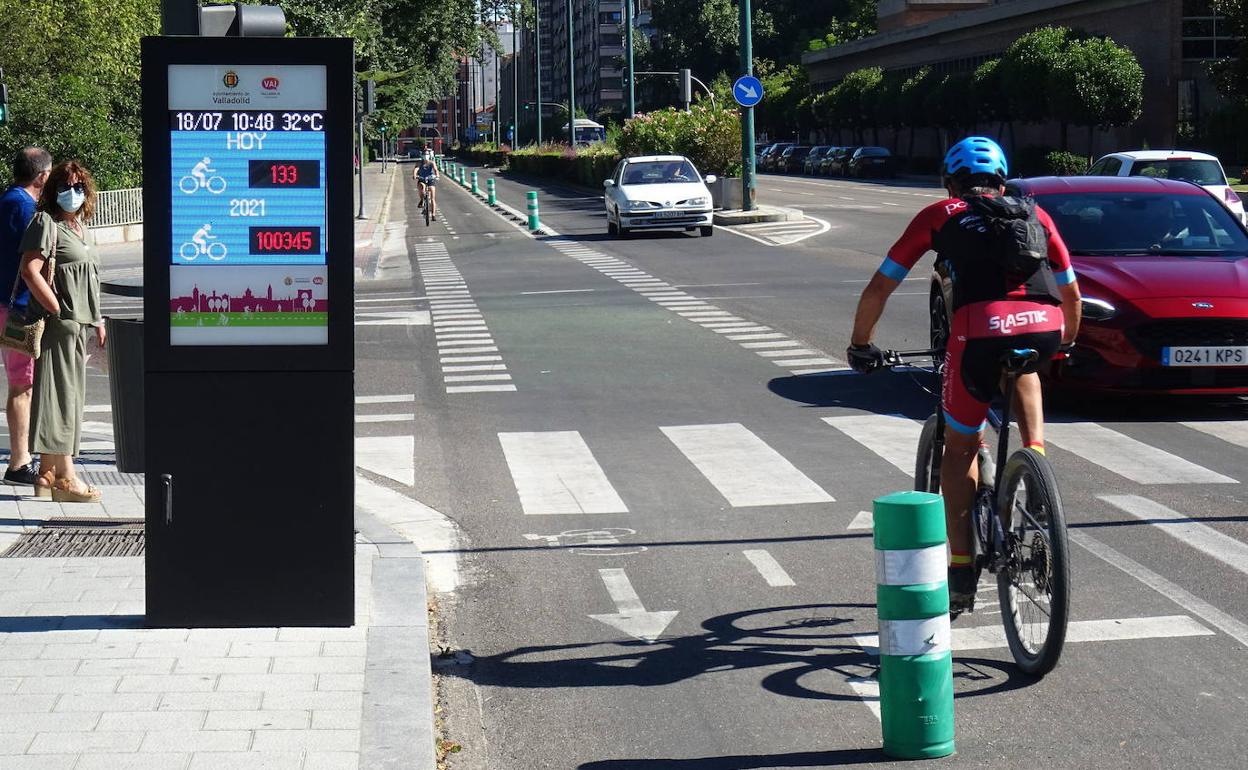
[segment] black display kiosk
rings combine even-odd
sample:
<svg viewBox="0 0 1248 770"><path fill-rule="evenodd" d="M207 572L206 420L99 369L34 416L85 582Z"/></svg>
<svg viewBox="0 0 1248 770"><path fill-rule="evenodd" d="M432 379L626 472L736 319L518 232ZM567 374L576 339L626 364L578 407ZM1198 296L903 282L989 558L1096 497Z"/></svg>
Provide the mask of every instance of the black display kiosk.
<svg viewBox="0 0 1248 770"><path fill-rule="evenodd" d="M354 620L353 529L353 304L352 135L355 72L351 39L153 37L142 40L146 473L146 621L151 626L349 626Z"/></svg>

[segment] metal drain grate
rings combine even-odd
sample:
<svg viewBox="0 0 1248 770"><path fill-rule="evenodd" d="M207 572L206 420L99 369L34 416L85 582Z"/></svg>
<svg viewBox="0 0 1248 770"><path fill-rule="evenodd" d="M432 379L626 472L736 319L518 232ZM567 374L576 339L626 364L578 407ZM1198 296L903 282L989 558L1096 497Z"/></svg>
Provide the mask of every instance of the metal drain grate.
<svg viewBox="0 0 1248 770"><path fill-rule="evenodd" d="M144 475L140 473L123 473L115 471L83 471L79 475L86 483L97 486L135 486L142 487L144 483Z"/></svg>
<svg viewBox="0 0 1248 770"><path fill-rule="evenodd" d="M1 554L0 558L104 557L141 556L144 552L144 526L141 520L50 520L34 532L22 534L19 539Z"/></svg>

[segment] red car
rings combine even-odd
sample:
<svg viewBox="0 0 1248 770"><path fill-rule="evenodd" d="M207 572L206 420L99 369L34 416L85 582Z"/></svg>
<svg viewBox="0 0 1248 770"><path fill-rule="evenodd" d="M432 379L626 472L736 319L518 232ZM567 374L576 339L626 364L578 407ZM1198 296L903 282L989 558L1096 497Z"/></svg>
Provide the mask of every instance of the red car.
<svg viewBox="0 0 1248 770"><path fill-rule="evenodd" d="M1104 391L1234 395L1248 394L1248 230L1217 200L1197 184L1142 177L1053 177L1011 181L1009 194L1031 196L1050 214L1070 251L1083 298L1083 321L1072 358L1054 365L1048 379L1052 384ZM944 339L950 286L947 272L939 262L933 275L930 303L933 341Z"/></svg>

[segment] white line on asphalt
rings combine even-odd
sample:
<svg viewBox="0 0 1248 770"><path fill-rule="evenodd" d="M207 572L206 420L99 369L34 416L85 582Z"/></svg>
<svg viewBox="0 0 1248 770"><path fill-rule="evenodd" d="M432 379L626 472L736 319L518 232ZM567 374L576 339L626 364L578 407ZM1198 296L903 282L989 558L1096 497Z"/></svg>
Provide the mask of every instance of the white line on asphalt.
<svg viewBox="0 0 1248 770"><path fill-rule="evenodd" d="M795 367L830 366L838 363L835 359L824 357L777 360L772 361L775 365L788 368ZM789 352L797 352L795 351L786 351Z"/></svg>
<svg viewBox="0 0 1248 770"><path fill-rule="evenodd" d="M817 356L821 355L820 351L809 349L783 349L781 350L767 350L755 351L756 355L766 358L782 358L786 356Z"/></svg>
<svg viewBox="0 0 1248 770"><path fill-rule="evenodd" d="M1181 422L1182 425L1218 438L1229 443L1248 449L1248 420L1228 420L1226 421L1199 421Z"/></svg>
<svg viewBox="0 0 1248 770"><path fill-rule="evenodd" d="M1112 472L1141 484L1193 484L1197 483L1234 484L1236 480L1202 467L1177 456L1095 423L1066 423L1054 422L1045 425L1046 440Z"/></svg>
<svg viewBox="0 0 1248 770"><path fill-rule="evenodd" d="M1199 617L1238 641L1242 645L1248 648L1248 626L1231 616L1107 545L1078 530L1072 530L1067 533L1070 540L1099 558L1129 575L1186 610Z"/></svg>
<svg viewBox="0 0 1248 770"><path fill-rule="evenodd" d="M676 288L702 288L723 287L754 286L763 285L762 283L756 282L750 283L723 283L701 284L680 284L676 285Z"/></svg>
<svg viewBox="0 0 1248 770"><path fill-rule="evenodd" d="M445 338L437 340L438 347L472 346L479 345L486 342L493 342L493 340L487 337L479 338L459 337L453 338Z"/></svg>
<svg viewBox="0 0 1248 770"><path fill-rule="evenodd" d="M476 363L501 361L503 357L496 355L484 355L482 356L444 356L439 359L439 363L444 364Z"/></svg>
<svg viewBox="0 0 1248 770"><path fill-rule="evenodd" d="M481 374L479 375L451 375L443 377L446 383L498 381L506 381L511 380L511 374Z"/></svg>
<svg viewBox="0 0 1248 770"><path fill-rule="evenodd" d="M752 342L745 342L741 343L741 347L747 349L789 348L799 346L801 343L795 340L787 339L783 340ZM791 351L784 351L787 354Z"/></svg>
<svg viewBox="0 0 1248 770"><path fill-rule="evenodd" d="M628 509L615 490L579 433L575 431L500 433L499 440L525 514L627 513Z"/></svg>
<svg viewBox="0 0 1248 770"><path fill-rule="evenodd" d="M453 353L457 354L466 353L495 353L500 350L495 346L481 346L479 347L464 347L451 350L439 351L443 353Z"/></svg>
<svg viewBox="0 0 1248 770"><path fill-rule="evenodd" d="M409 422L415 419L415 414L384 414L380 415L355 415L355 423L375 423L398 422Z"/></svg>
<svg viewBox="0 0 1248 770"><path fill-rule="evenodd" d="M443 373L464 372L501 371L505 371L507 367L503 364L477 364L475 365L443 365L441 369Z"/></svg>
<svg viewBox="0 0 1248 770"><path fill-rule="evenodd" d="M528 295L564 294L573 293L587 293L597 291L594 289L572 289L568 290L531 291L519 293L523 296Z"/></svg>
<svg viewBox="0 0 1248 770"><path fill-rule="evenodd" d="M624 570L619 568L599 569L600 576L615 606L616 612L612 614L590 614L590 618L603 622L640 640L651 643L656 642L666 628L677 615L679 611L647 611L632 586Z"/></svg>
<svg viewBox="0 0 1248 770"><path fill-rule="evenodd" d="M845 371L849 368L843 364L834 361L831 365L826 365L820 368L798 369L792 369L791 374L800 376L809 375L821 375ZM785 363L786 366L794 366L798 364Z"/></svg>
<svg viewBox="0 0 1248 770"><path fill-rule="evenodd" d="M415 394L402 394L400 395L384 395L356 396L354 401L358 404L400 403L415 402Z"/></svg>
<svg viewBox="0 0 1248 770"><path fill-rule="evenodd" d="M771 340L786 338L786 335L781 333L759 333L757 334L736 334L726 336L726 339L733 341Z"/></svg>
<svg viewBox="0 0 1248 770"><path fill-rule="evenodd" d="M1166 534L1243 573L1248 575L1248 545L1152 500L1134 495L1098 495L1100 499L1129 514L1158 528Z"/></svg>
<svg viewBox="0 0 1248 770"><path fill-rule="evenodd" d="M355 299L356 304L373 303L390 303L413 302L419 298L412 296L400 296L389 298L369 298L359 297Z"/></svg>
<svg viewBox="0 0 1248 770"><path fill-rule="evenodd" d="M846 681L876 718L878 721L881 717L879 684L877 679L870 677L849 677Z"/></svg>
<svg viewBox="0 0 1248 770"><path fill-rule="evenodd" d="M459 386L450 386L446 388L447 394L462 393L501 392L515 392L517 387L511 383L506 385L481 385Z"/></svg>
<svg viewBox="0 0 1248 770"><path fill-rule="evenodd" d="M873 530L873 512L869 511L861 511L856 514L847 527L848 530Z"/></svg>
<svg viewBox="0 0 1248 770"><path fill-rule="evenodd" d="M918 440L923 427L920 423L898 414L866 414L829 417L822 418L824 422L849 436L911 477L915 467Z"/></svg>
<svg viewBox="0 0 1248 770"><path fill-rule="evenodd" d="M735 507L805 503L830 502L835 499L760 438L739 423L661 427L662 431L724 497Z"/></svg>
<svg viewBox="0 0 1248 770"><path fill-rule="evenodd" d="M744 556L753 564L765 580L769 586L776 587L794 586L795 582L769 552L765 550L760 549L756 550L747 550L743 551Z"/></svg>
<svg viewBox="0 0 1248 770"><path fill-rule="evenodd" d="M1068 622L1065 642L1072 643L1122 641L1157 638L1175 638L1214 635L1214 632L1187 615L1075 621ZM955 653L1008 647L1003 627L999 625L990 626L958 627L952 628L952 647ZM855 641L872 657L878 656L878 635L855 635Z"/></svg>
<svg viewBox="0 0 1248 770"><path fill-rule="evenodd" d="M701 325L718 333L723 334L753 332L768 331L772 331L772 327L753 325L748 322L744 323L737 323L726 325L703 323Z"/></svg>

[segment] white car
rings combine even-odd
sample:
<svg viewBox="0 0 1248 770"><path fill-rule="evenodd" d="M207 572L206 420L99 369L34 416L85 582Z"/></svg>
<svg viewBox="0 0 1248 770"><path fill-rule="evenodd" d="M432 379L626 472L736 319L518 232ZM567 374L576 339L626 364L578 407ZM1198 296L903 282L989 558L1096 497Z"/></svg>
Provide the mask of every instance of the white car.
<svg viewBox="0 0 1248 770"><path fill-rule="evenodd" d="M711 236L713 232L712 198L706 184L716 182L715 175L707 175L705 182L693 164L686 157L673 155L658 155L626 158L618 163L610 179L604 181L604 198L609 235L625 238L631 231L647 229L699 229L702 236Z"/></svg>
<svg viewBox="0 0 1248 770"><path fill-rule="evenodd" d="M1216 156L1204 153L1175 150L1143 150L1113 153L1098 160L1086 174L1092 176L1150 176L1192 182L1203 187L1222 202L1242 223L1248 226L1248 218L1243 201L1229 185L1222 166Z"/></svg>

